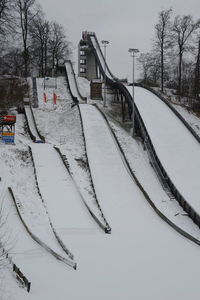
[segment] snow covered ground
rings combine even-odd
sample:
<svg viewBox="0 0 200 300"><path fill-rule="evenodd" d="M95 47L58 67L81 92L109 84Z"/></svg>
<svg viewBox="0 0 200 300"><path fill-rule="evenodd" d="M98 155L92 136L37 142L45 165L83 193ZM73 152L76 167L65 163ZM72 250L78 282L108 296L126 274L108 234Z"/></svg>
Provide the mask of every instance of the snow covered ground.
<svg viewBox="0 0 200 300"><path fill-rule="evenodd" d="M60 101L54 106L51 97L45 106L43 102L43 92L42 79L38 79L39 108L34 111L39 130L46 139L46 144L35 145L31 141L24 126L24 119L23 115L17 115L16 142L15 146L1 145L0 152L1 175L0 190L1 198L6 203L5 208L10 212L9 219L12 249L10 254L27 277L32 283L30 294L19 288L10 277L9 273L5 269L4 290L4 295L16 300L31 299L40 300L57 298L74 300L85 299L91 300L114 299L139 299L144 300L148 299L177 300L199 299L199 285L200 267L199 258L200 248L196 245L182 237L160 219L151 208L129 175L104 120L98 111L93 106L82 104L81 109L84 125L88 155L90 165L98 198L112 228L112 234L108 235L99 229L81 203L77 204L78 198L69 197L65 193L66 186L71 184L66 170L59 160L55 159L53 145L57 145L66 156L72 174L88 202L95 205L87 169L85 165L85 154L78 111L76 107L71 108L71 100L66 88L64 79L60 78L57 83L60 93ZM65 255L53 235L45 208L37 191L32 163L28 150L28 144L32 147L37 166L39 183L47 207L60 237L73 253L78 266L76 271L57 260L37 244L28 236L17 215L10 196L7 191L7 186L12 186L17 198L21 202L22 212L25 219L32 231L36 234L53 249L64 256ZM115 124L112 124L129 156L129 159L141 180L147 184L149 193L156 195L156 199L165 207L167 213L169 208L161 191L160 185L148 164L147 157L139 143L129 141L129 137ZM48 95L52 94L52 88L45 88ZM85 93L89 90L87 86Z"/></svg>

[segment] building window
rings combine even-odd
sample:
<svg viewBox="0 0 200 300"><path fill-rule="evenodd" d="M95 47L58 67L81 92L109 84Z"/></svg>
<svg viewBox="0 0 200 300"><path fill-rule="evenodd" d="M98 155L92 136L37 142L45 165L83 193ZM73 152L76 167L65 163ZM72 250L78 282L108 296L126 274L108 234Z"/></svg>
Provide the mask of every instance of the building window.
<svg viewBox="0 0 200 300"><path fill-rule="evenodd" d="M85 56L85 51L81 50L80 52L80 56Z"/></svg>
<svg viewBox="0 0 200 300"><path fill-rule="evenodd" d="M86 73L86 69L84 68L80 68L80 73Z"/></svg>
<svg viewBox="0 0 200 300"><path fill-rule="evenodd" d="M80 63L81 65L85 65L86 64L86 60L82 59L80 59Z"/></svg>

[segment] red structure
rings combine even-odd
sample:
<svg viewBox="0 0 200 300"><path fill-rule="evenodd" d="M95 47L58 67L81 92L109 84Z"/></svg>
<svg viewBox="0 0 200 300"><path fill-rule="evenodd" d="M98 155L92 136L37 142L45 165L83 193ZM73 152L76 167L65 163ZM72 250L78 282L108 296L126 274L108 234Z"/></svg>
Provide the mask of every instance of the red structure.
<svg viewBox="0 0 200 300"><path fill-rule="evenodd" d="M44 103L48 102L47 101L47 97L45 92L44 94Z"/></svg>
<svg viewBox="0 0 200 300"><path fill-rule="evenodd" d="M57 96L55 92L53 94L53 101L55 105L57 102Z"/></svg>
<svg viewBox="0 0 200 300"><path fill-rule="evenodd" d="M3 116L1 122L1 123L6 124L15 124L16 122L16 116L12 115L5 115L7 116Z"/></svg>

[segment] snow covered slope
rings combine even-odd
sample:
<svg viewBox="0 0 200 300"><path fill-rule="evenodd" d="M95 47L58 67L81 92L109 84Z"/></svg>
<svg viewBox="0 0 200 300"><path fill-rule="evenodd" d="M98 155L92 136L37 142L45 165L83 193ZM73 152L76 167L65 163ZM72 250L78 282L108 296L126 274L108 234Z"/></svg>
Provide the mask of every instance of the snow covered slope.
<svg viewBox="0 0 200 300"><path fill-rule="evenodd" d="M54 226L56 230L66 229L93 228L97 226L94 222L81 199L73 183L71 178L66 169L57 152L52 146L47 144L48 145L32 145L31 147L35 164L40 190L47 207L50 217Z"/></svg>
<svg viewBox="0 0 200 300"><path fill-rule="evenodd" d="M79 87L76 80L75 74L73 68L72 62L71 61L67 61L65 64L65 66L67 74L68 81L72 95L73 95L73 97L77 98L78 101L82 100L86 101L88 99L82 95L81 94L79 90Z"/></svg>
<svg viewBox="0 0 200 300"><path fill-rule="evenodd" d="M150 92L142 88L136 87L135 90L135 101L151 138L157 154L165 169L177 188L198 214L200 214L200 205L199 194L200 190L199 186L200 168L200 146L188 130L169 108L156 96Z"/></svg>
<svg viewBox="0 0 200 300"><path fill-rule="evenodd" d="M82 104L81 109L83 120L89 161L98 198L112 227L112 235L107 235L98 228L84 206L78 199L73 191L67 172L52 146L48 144L32 144L23 129L23 116L19 116L16 134L16 146L5 145L0 148L2 181L0 183L0 190L6 182L12 185L17 192L17 197L22 200L24 212L27 216L26 221L30 219L29 226L34 228L34 232L49 242L52 247L56 247L53 237L49 235L50 228L43 225L42 218L46 221L43 210L41 210L34 189L34 176L27 150L27 144L31 144L37 168L40 188L51 217L60 237L73 252L79 268L75 271L55 259L27 236L8 195L5 198L10 214L9 223L18 239L10 253L24 273L32 283L30 294L13 292L11 299L21 300L25 299L44 300L66 299L75 300L83 299L92 300L112 299L119 300L145 299L166 300L199 300L200 248L178 234L160 219L154 212L130 177L124 165L119 152L104 120L98 111L93 106ZM74 160L72 171L76 178L80 168L76 162L76 158L84 160L84 153L77 111L75 107L70 110L70 98L67 106L60 102L55 109L47 105L34 111L38 116L39 128L47 133L47 143L61 144L60 134L64 135L66 139L62 139L62 149L70 162ZM146 165L137 160L137 169L141 168L140 177L145 173ZM78 183L87 188L85 175L82 171ZM4 165L9 176L2 174L2 165ZM152 189L159 194L159 188L155 183ZM133 152L133 166L136 159L137 151ZM146 176L148 181L149 172Z"/></svg>
<svg viewBox="0 0 200 300"><path fill-rule="evenodd" d="M40 136L39 136L36 128L35 125L32 112L30 106L28 105L24 105L25 112L27 119L29 128L31 132L33 137L34 137L36 143L37 142L41 142L41 140Z"/></svg>
<svg viewBox="0 0 200 300"><path fill-rule="evenodd" d="M108 236L85 235L82 247L82 256L79 252L80 268L77 272L77 279L79 283L79 291L73 289L74 285L73 279L69 277L69 296L73 299L79 299L81 293L83 298L93 299L93 293L95 293L95 299L99 300L105 297L111 299L150 299L159 299L162 293L162 299L186 299L190 297L198 299L196 292L198 285L198 279L189 275L192 270L199 274L197 266L199 253L199 248L182 238L165 224L155 215L137 187L131 179L124 166L115 144L103 119L93 106L81 105L81 109L84 125L88 154L94 182L99 199L111 223L114 232ZM183 278L189 285L191 289L183 285ZM72 236L73 242L78 244L78 238ZM86 268L87 280L84 276L84 269ZM192 254L188 261L188 253ZM189 295L189 289L194 295ZM87 265L87 261L93 262Z"/></svg>

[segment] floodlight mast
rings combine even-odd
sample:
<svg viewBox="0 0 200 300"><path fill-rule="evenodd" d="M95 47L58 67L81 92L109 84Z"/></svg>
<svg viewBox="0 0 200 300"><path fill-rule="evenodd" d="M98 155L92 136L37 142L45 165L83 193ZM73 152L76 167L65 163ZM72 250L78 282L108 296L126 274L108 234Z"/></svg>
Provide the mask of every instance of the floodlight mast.
<svg viewBox="0 0 200 300"><path fill-rule="evenodd" d="M103 85L104 89L103 104L104 107L106 107L106 48L109 43L110 42L106 40L102 40L101 43L103 44L104 50L104 87Z"/></svg>
<svg viewBox="0 0 200 300"><path fill-rule="evenodd" d="M135 128L134 123L135 119L134 121L135 117L134 104L134 62L135 54L139 52L139 50L135 48L129 48L128 52L129 50L129 53L133 54L131 55L133 58L133 71L132 75L133 73L132 77L133 75L132 79L133 81L132 96L133 101L132 102L132 126L131 135L134 136L135 134Z"/></svg>

